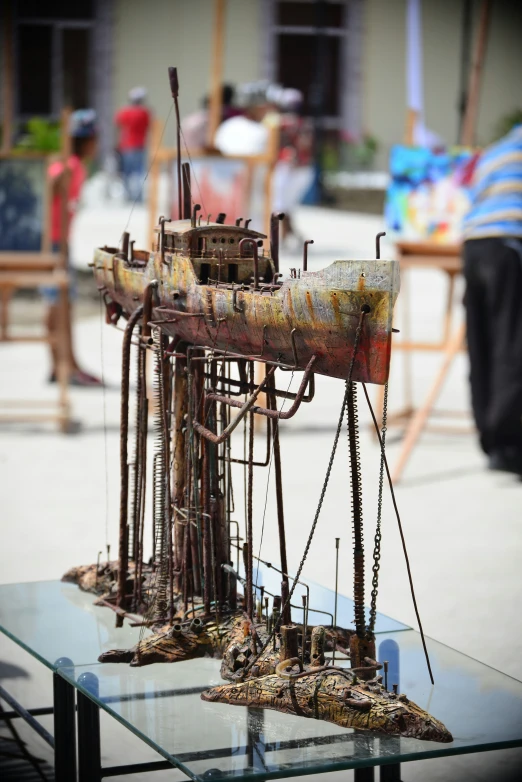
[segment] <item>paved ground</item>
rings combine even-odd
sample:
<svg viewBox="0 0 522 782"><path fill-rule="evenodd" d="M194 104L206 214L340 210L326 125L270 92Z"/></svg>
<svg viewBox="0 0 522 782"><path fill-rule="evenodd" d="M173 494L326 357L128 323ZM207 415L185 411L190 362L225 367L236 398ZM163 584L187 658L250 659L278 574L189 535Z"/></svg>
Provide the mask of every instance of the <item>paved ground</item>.
<svg viewBox="0 0 522 782"><path fill-rule="evenodd" d="M520 559L522 483L510 477L487 472L473 434L444 435L431 432L424 435L397 490L425 633L517 678L522 680L522 630L517 616L521 598ZM72 390L74 413L79 423L78 433L64 437L49 427L24 424L3 425L0 443L2 524L0 555L0 581L9 582L58 578L72 564L93 561L108 539L114 548L117 538L120 333L102 325L96 304L84 304L76 328L78 353L87 369L106 375L108 390ZM295 568L300 558L326 468L342 396L342 383L319 378L315 401L281 429L290 564ZM333 587L334 537L341 537L340 591L351 594L350 519L346 477L347 457L343 439L320 523L305 570L306 577ZM335 258L373 257L374 235L382 227L380 218L318 209L301 209L297 223L305 238L316 239L309 256L310 268L319 268ZM515 750L414 763L403 766L402 780L503 779L500 769L516 768L522 756ZM379 610L415 627L400 543L390 504L386 499ZM46 383L47 357L39 346L2 345L2 398L52 397L53 391ZM416 338L437 338L443 308L444 282L436 272L420 272L412 276L412 305ZM87 262L93 242L112 242L122 231L128 210L90 210L79 216L73 243L76 266ZM9 688L32 705L49 704L48 678L32 660L2 637L0 641L0 659L19 665L23 673L9 681ZM368 428L368 415L360 399L368 542L372 536L379 452ZM104 763L151 758L154 754L110 721L104 741ZM440 398L441 409L468 411L467 366L465 356L459 356ZM417 355L413 363L414 399L421 401L441 360L440 355ZM397 356L392 368L390 409L399 409L404 397L401 356ZM276 556L276 516L269 501L265 519L263 554ZM255 498L258 533L261 528L267 475L260 474ZM135 236L145 235L145 214L136 207L129 227ZM39 305L36 301L17 304L17 317L35 320ZM392 464L398 452L397 429L390 434L389 459ZM283 267L298 266L298 254L283 252ZM173 779L179 773L156 774L150 779ZM241 507L241 485L237 481L237 496ZM45 750L38 741L37 752L45 757ZM113 235L102 235L106 227Z"/></svg>

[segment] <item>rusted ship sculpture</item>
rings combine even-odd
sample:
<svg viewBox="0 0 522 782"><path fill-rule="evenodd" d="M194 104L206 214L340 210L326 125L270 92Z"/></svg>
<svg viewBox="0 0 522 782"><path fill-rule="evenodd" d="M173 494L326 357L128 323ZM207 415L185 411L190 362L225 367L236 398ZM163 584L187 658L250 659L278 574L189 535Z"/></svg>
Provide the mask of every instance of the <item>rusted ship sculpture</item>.
<svg viewBox="0 0 522 782"><path fill-rule="evenodd" d="M107 652L99 659L141 665L157 661L173 662L207 654L222 657L221 673L228 683L204 692L204 700L261 707L329 721L344 726L439 741L453 740L445 727L405 697L389 689L376 658L374 634L380 535L380 509L377 525L373 588L369 622L365 619L362 501L357 412L358 383L386 384L389 370L393 309L399 288L398 262L380 260L378 236L376 260L338 260L319 272L308 272L305 242L302 268L286 280L279 269L278 215L272 216L268 249L264 249L265 236L239 221L228 226L225 214L201 220L199 205L192 202L189 166L178 159L179 220L159 218L151 252L136 249L125 233L121 246L96 249L93 265L95 277L106 304L108 323L127 320L123 340L121 419L121 489L118 561L72 570L64 577L99 595L101 603L115 609L117 624L133 613L154 632L132 649ZM344 418L348 429L351 481L355 619L354 628L310 626L306 602L300 623L294 622L291 602L316 526ZM316 374L345 380L345 393L325 484L296 579L289 578L286 551L279 422L295 416L302 405L313 401ZM273 464L275 475L281 581L280 594L271 596L254 582L253 525L254 470ZM149 411L153 414L156 440L152 463L152 556L145 564L147 445ZM243 464L247 472L245 536L233 517L232 464ZM133 454L128 454L130 375L133 348L136 373L136 411ZM254 417L266 420L267 448L264 462L254 461ZM284 390L278 378L289 372L303 374L296 394ZM173 97L179 124L177 71L168 69ZM154 388L147 388L146 353L154 357ZM245 458L233 457L231 443L240 434ZM351 668L335 665L336 653L350 659ZM264 376L256 379L255 362L265 367ZM239 550L243 557L245 578L239 574ZM382 494L384 462L381 458L380 490Z"/></svg>

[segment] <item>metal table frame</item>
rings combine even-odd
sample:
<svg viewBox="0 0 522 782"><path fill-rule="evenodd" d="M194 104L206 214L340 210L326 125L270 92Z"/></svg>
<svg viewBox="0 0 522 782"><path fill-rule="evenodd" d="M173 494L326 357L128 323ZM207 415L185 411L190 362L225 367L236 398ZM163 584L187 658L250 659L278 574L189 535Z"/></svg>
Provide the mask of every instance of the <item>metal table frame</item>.
<svg viewBox="0 0 522 782"><path fill-rule="evenodd" d="M1 722L21 717L50 746L54 749L56 782L99 782L106 778L177 768L170 760L164 760L114 766L102 767L101 758L100 708L95 699L97 695L95 676L90 674L89 686L92 690L92 697L75 687L59 673L59 669L53 672L53 706L27 710L0 685L0 698L11 706L12 711L0 713ZM380 782L400 782L400 763L380 765ZM196 760L203 757L222 757L232 751L228 749L208 750L184 754L179 759L185 761ZM354 782L375 782L374 765L354 768ZM153 697L178 697L202 692L207 687L195 687L155 693ZM54 737L34 718L54 714ZM123 697L104 699L106 703L123 700ZM253 746L245 746L243 751L253 753ZM289 748L295 744L294 740L287 742ZM273 774L268 774L267 778L278 778ZM256 709L249 709L249 713L256 713ZM60 665L70 662L59 660ZM151 697L149 692L142 697ZM346 739L353 735L347 732ZM268 744L264 751L271 750Z"/></svg>

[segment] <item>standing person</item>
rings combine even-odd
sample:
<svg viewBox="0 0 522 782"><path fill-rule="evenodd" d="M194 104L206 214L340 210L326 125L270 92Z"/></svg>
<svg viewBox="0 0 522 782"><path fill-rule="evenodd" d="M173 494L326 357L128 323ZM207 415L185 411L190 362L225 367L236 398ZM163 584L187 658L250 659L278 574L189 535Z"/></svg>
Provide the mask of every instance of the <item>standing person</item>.
<svg viewBox="0 0 522 782"><path fill-rule="evenodd" d="M522 125L517 125L504 137L484 151L473 174L471 209L464 222L464 270L466 285L467 338L471 369L470 377L473 413L480 437L481 447L488 456L490 468L522 475Z"/></svg>
<svg viewBox="0 0 522 782"><path fill-rule="evenodd" d="M52 181L51 237L54 253L61 250L63 231L68 242L72 220L77 208L82 188L87 175L86 163L95 158L97 149L96 115L93 109L77 110L71 114L69 129L71 140L72 153L66 162L56 161L49 165L48 175ZM102 386L100 380L81 369L74 355L71 320L71 310L70 305L66 320L66 328L67 364L69 368L69 384L77 386ZM47 329L51 336L55 334L60 322L60 317L57 288L49 287L40 290L49 307L47 318ZM66 225L62 227L63 211L62 196L63 178L66 174L68 179ZM55 345L51 341L51 360L52 364L50 382L56 382L58 365ZM69 292L69 301L75 297L74 279ZM74 273L69 266L69 275Z"/></svg>
<svg viewBox="0 0 522 782"><path fill-rule="evenodd" d="M181 127L183 138L182 142L188 150L195 150L208 148L209 106L209 97L205 96L202 101L201 108L186 116L181 123ZM235 95L235 91L233 86L225 83L222 87L222 102L221 123L243 112L234 105Z"/></svg>
<svg viewBox="0 0 522 782"><path fill-rule="evenodd" d="M268 147L269 135L268 128L262 123L270 108L266 94L267 82L254 82L241 85L238 89L238 96L240 103L241 113L224 120L216 132L214 142L216 148L224 155L236 155L241 156L260 155L264 153Z"/></svg>
<svg viewBox="0 0 522 782"><path fill-rule="evenodd" d="M128 200L141 203L143 199L143 180L145 172L146 150L146 143L151 117L149 110L144 105L147 93L145 88L141 87L132 88L128 95L129 104L118 111L115 116L115 123L119 131L119 138L118 149L121 159L122 172Z"/></svg>

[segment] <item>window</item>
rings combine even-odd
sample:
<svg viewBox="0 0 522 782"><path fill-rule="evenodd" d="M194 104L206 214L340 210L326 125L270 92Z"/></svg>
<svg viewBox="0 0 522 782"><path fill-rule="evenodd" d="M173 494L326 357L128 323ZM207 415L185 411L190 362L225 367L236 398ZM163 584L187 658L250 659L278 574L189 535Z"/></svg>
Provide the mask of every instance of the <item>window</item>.
<svg viewBox="0 0 522 782"><path fill-rule="evenodd" d="M52 49L52 25L27 25L18 26L17 44L18 56L18 86L19 110L21 114L39 114L48 115L52 113L51 73Z"/></svg>
<svg viewBox="0 0 522 782"><path fill-rule="evenodd" d="M17 5L14 26L16 81L16 103L17 113L23 120L34 115L58 119L62 108L66 106L75 109L90 107L93 102L90 82L91 50L94 42L92 38L92 27L94 23L94 3L90 0L77 0L73 3L61 2L45 3L20 0Z"/></svg>
<svg viewBox="0 0 522 782"><path fill-rule="evenodd" d="M324 129L337 132L345 125L348 109L347 90L352 81L348 55L349 23L353 16L350 0L325 0L322 4L311 0L265 0L267 7L266 18L267 46L270 53L264 75L268 79L302 91L304 98L303 109L305 116L314 116L317 110L313 93L316 80L320 77L322 102L320 123Z"/></svg>

